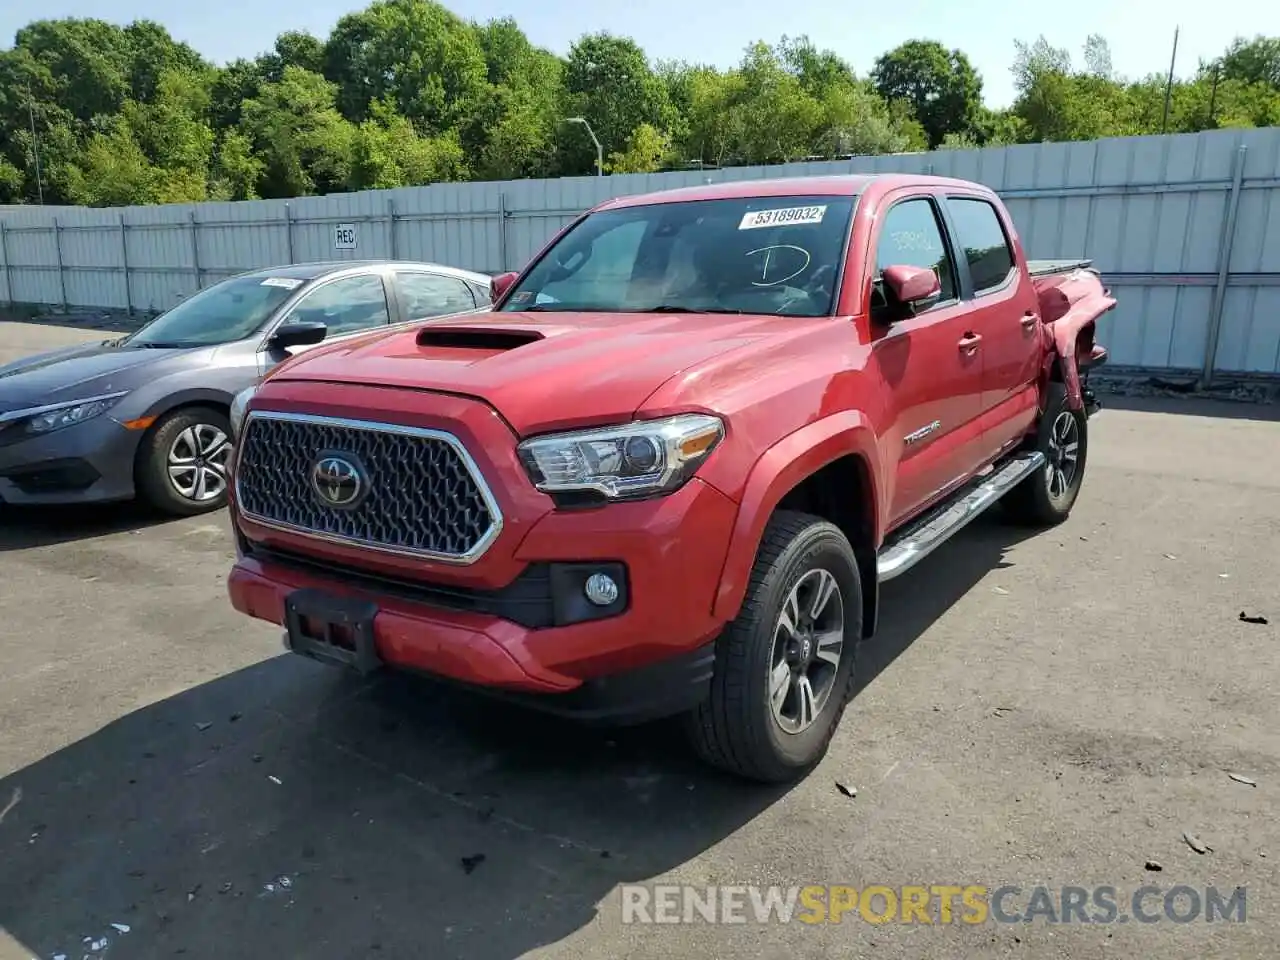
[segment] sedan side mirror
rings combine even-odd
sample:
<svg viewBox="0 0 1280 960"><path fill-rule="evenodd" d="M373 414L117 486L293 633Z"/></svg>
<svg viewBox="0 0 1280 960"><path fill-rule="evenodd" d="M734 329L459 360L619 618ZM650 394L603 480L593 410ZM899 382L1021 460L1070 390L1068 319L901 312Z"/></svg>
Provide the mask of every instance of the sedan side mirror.
<svg viewBox="0 0 1280 960"><path fill-rule="evenodd" d="M279 326L269 340L269 346L279 349L316 344L323 341L327 335L328 329L327 324L321 321L304 320L287 321Z"/></svg>
<svg viewBox="0 0 1280 960"><path fill-rule="evenodd" d="M941 286L938 276L932 269L906 265L892 265L884 269L882 273L884 288L891 306L912 316L928 309L938 302L941 296Z"/></svg>
<svg viewBox="0 0 1280 960"><path fill-rule="evenodd" d="M492 301L496 302L508 291L518 278L518 273L514 272L506 272L493 277L490 282Z"/></svg>

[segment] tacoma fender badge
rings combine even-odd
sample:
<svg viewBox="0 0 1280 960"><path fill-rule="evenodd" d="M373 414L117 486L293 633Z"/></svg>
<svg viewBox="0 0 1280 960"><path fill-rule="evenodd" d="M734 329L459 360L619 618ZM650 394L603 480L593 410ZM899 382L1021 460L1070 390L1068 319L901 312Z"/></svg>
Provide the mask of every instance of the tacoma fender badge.
<svg viewBox="0 0 1280 960"><path fill-rule="evenodd" d="M903 441L907 445L911 445L919 442L940 428L941 424L940 420L935 420L919 429L905 436Z"/></svg>

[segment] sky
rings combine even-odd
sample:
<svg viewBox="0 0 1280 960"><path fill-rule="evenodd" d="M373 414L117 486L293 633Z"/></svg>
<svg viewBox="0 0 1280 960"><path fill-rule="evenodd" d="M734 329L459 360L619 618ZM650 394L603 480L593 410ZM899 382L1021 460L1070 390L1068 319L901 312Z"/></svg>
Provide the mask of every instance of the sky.
<svg viewBox="0 0 1280 960"><path fill-rule="evenodd" d="M1175 26L1180 28L1175 74L1184 75L1222 51L1236 35L1280 35L1280 3L1257 0L1074 0L1056 7L1019 0L906 0L863 8L846 0L572 0L445 0L445 5L465 19L483 21L502 16L513 16L533 42L563 55L583 33L606 31L634 38L653 59L680 59L726 67L736 64L748 43L807 34L818 46L833 49L865 75L878 55L911 38L933 39L964 51L984 78L984 98L991 107L1006 107L1015 97L1010 71L1016 39L1031 42L1042 33L1055 47L1066 47L1081 66L1086 36L1100 32L1110 43L1114 68L1122 75L1136 77L1168 71ZM137 19L154 19L216 63L268 50L278 32L301 28L323 38L342 15L366 5L354 0L6 0L0 6L0 46L9 47L16 29L36 18L99 17L122 23Z"/></svg>

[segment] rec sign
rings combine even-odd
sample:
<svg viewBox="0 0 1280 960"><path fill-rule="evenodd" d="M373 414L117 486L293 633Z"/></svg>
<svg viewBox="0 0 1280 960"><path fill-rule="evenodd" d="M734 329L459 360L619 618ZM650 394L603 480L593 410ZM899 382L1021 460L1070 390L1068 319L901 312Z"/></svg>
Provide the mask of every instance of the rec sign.
<svg viewBox="0 0 1280 960"><path fill-rule="evenodd" d="M340 223L335 225L334 232L334 244L336 250L355 250L358 245L358 235L356 225L348 223Z"/></svg>

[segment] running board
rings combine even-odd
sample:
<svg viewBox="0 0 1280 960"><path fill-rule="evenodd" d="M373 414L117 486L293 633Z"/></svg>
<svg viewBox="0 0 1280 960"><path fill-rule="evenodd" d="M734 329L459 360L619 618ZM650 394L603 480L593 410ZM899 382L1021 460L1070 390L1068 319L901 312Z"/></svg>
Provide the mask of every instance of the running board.
<svg viewBox="0 0 1280 960"><path fill-rule="evenodd" d="M881 582L893 579L912 568L993 504L1020 482L1046 463L1043 452L1034 451L1016 455L1003 463L983 481L926 514L883 548L878 557L878 577Z"/></svg>

